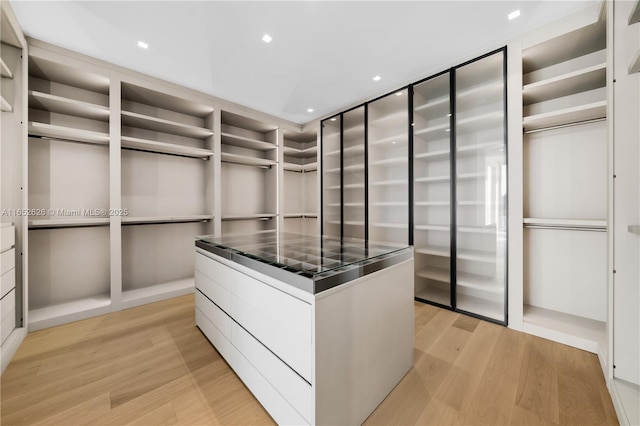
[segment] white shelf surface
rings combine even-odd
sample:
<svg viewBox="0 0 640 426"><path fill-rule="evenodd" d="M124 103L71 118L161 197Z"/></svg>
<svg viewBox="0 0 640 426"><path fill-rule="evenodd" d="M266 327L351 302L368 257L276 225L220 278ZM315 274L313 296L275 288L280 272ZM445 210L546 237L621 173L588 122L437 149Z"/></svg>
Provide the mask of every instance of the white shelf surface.
<svg viewBox="0 0 640 426"><path fill-rule="evenodd" d="M270 219L276 217L276 214L268 213L264 213L263 214L259 214L237 215L223 215L221 219L224 221L228 221L249 220L265 220Z"/></svg>
<svg viewBox="0 0 640 426"><path fill-rule="evenodd" d="M0 73L1 77L6 78L12 79L13 78L13 74L2 57L0 57Z"/></svg>
<svg viewBox="0 0 640 426"><path fill-rule="evenodd" d="M451 252L449 247L435 246L426 246L428 247L415 248L415 252L419 254L426 255L445 257L449 258L451 253Z"/></svg>
<svg viewBox="0 0 640 426"><path fill-rule="evenodd" d="M497 283L495 279L475 274L458 271L456 277L456 285L497 295L504 294L504 288ZM449 269L432 267L426 267L416 272L417 276L445 283L451 283L451 273Z"/></svg>
<svg viewBox="0 0 640 426"><path fill-rule="evenodd" d="M318 217L317 213L285 213L284 216L285 219L294 218L316 218Z"/></svg>
<svg viewBox="0 0 640 426"><path fill-rule="evenodd" d="M640 52L637 53L635 57L632 61L628 69L628 74L632 74L638 72L640 72Z"/></svg>
<svg viewBox="0 0 640 426"><path fill-rule="evenodd" d="M496 234L496 226L479 226L459 225L458 228L458 232L463 233L472 233L492 235Z"/></svg>
<svg viewBox="0 0 640 426"><path fill-rule="evenodd" d="M390 165L401 164L405 164L409 161L407 157L393 157L395 158L390 158L382 160L375 161L370 163L372 165L377 166Z"/></svg>
<svg viewBox="0 0 640 426"><path fill-rule="evenodd" d="M343 150L344 153L355 153L364 152L364 146L363 144L360 144L352 146L348 147L345 147ZM340 150L334 150L334 151L327 152L327 153L323 155L330 156L339 156L340 154Z"/></svg>
<svg viewBox="0 0 640 426"><path fill-rule="evenodd" d="M109 313L111 309L111 302L109 294L105 295L98 295L77 299L62 303L45 307L29 310L29 323L28 327L29 331L34 331L66 323Z"/></svg>
<svg viewBox="0 0 640 426"><path fill-rule="evenodd" d="M79 117L103 121L108 121L110 112L109 107L95 104L36 91L29 90L29 107L51 112L59 113Z"/></svg>
<svg viewBox="0 0 640 426"><path fill-rule="evenodd" d="M29 122L29 135L48 137L54 139L58 139L96 144L108 145L109 141L109 135L106 133L92 131L49 124L36 122Z"/></svg>
<svg viewBox="0 0 640 426"><path fill-rule="evenodd" d="M204 128L164 119L128 111L122 111L122 125L131 126L159 132L194 138L202 139L213 135L213 131Z"/></svg>
<svg viewBox="0 0 640 426"><path fill-rule="evenodd" d="M392 145L396 145L400 140L401 145L406 143L406 139L408 135L406 131L395 135L378 139L374 138L370 138L369 142L369 146L374 146L387 143L391 143Z"/></svg>
<svg viewBox="0 0 640 426"><path fill-rule="evenodd" d="M212 220L215 216L211 215L182 215L170 216L122 216L122 225L136 225L151 224L174 223L203 222Z"/></svg>
<svg viewBox="0 0 640 426"><path fill-rule="evenodd" d="M406 180L401 179L397 180L393 180L379 181L371 182L371 186L390 186L403 185L407 185L408 181Z"/></svg>
<svg viewBox="0 0 640 426"><path fill-rule="evenodd" d="M428 207L433 206L450 206L450 202L448 201L427 201L421 202L419 201L414 203L417 206L424 206Z"/></svg>
<svg viewBox="0 0 640 426"><path fill-rule="evenodd" d="M632 10L629 17L628 24L629 25L631 25L640 22L640 2L636 1Z"/></svg>
<svg viewBox="0 0 640 426"><path fill-rule="evenodd" d="M457 250L457 258L460 259L473 261L487 263L496 263L497 259L495 258L497 257L495 253L482 251L478 250L474 250L464 249L461 248Z"/></svg>
<svg viewBox="0 0 640 426"><path fill-rule="evenodd" d="M252 166L267 167L272 166L277 164L276 161L260 158L252 157L236 154L223 152L221 155L221 161L226 162L247 165Z"/></svg>
<svg viewBox="0 0 640 426"><path fill-rule="evenodd" d="M436 182L446 182L450 181L450 176L446 175L448 176L443 176L425 177L415 178L415 182L419 183L423 183L423 182L427 183Z"/></svg>
<svg viewBox="0 0 640 426"><path fill-rule="evenodd" d="M544 113L523 117L523 123L524 131L540 129L567 124L576 123L589 120L605 118L607 102L605 100L591 103Z"/></svg>
<svg viewBox="0 0 640 426"><path fill-rule="evenodd" d="M504 147L503 141L493 141L491 142L486 142L474 145L463 146L461 147L457 147L456 151L457 151L458 155L465 153L473 154L476 151L484 149L499 149Z"/></svg>
<svg viewBox="0 0 640 426"><path fill-rule="evenodd" d="M606 348L606 323L577 316L524 304L523 331L545 338L597 354L602 348Z"/></svg>
<svg viewBox="0 0 640 426"><path fill-rule="evenodd" d="M450 226L448 225L416 225L414 226L416 230L431 231L442 231L449 232L450 230Z"/></svg>
<svg viewBox="0 0 640 426"><path fill-rule="evenodd" d="M318 166L316 162L304 164L303 165L299 164L285 162L284 164L283 162L283 168L285 171L300 172L311 172L316 171Z"/></svg>
<svg viewBox="0 0 640 426"><path fill-rule="evenodd" d="M478 297L475 297L458 291L456 296L457 302L457 308L466 312L470 312L500 321L504 321L504 307L503 303L496 301Z"/></svg>
<svg viewBox="0 0 640 426"><path fill-rule="evenodd" d="M304 149L300 149L287 146L283 146L283 153L286 155L299 158L304 158L315 157L317 154L317 146L312 147Z"/></svg>
<svg viewBox="0 0 640 426"><path fill-rule="evenodd" d="M417 271L416 276L427 279L429 279L445 283L450 283L451 273L448 269L432 267L428 267Z"/></svg>
<svg viewBox="0 0 640 426"><path fill-rule="evenodd" d="M125 309L162 300L183 295L192 293L194 290L194 277L158 284L143 288L128 290L122 292L122 309Z"/></svg>
<svg viewBox="0 0 640 426"><path fill-rule="evenodd" d="M3 97L5 96L0 95L0 110L3 112L13 112L13 108L11 104Z"/></svg>
<svg viewBox="0 0 640 426"><path fill-rule="evenodd" d="M448 157L450 153L450 149L444 149L446 150L441 150L435 151L416 154L414 157L416 159L429 159L433 158L434 159L442 157Z"/></svg>
<svg viewBox="0 0 640 426"><path fill-rule="evenodd" d="M547 227L570 228L577 228L596 229L607 230L607 223L606 219L571 219L549 218L524 218L522 223L526 226L542 226Z"/></svg>
<svg viewBox="0 0 640 426"><path fill-rule="evenodd" d="M235 146L261 151L266 151L276 149L277 147L275 144L260 140L237 135L225 132L221 132L222 139L222 143Z"/></svg>
<svg viewBox="0 0 640 426"><path fill-rule="evenodd" d="M126 148L158 153L170 154L198 158L207 158L213 156L214 152L210 150L186 146L137 138L126 136L121 136L121 144L122 148Z"/></svg>
<svg viewBox="0 0 640 426"><path fill-rule="evenodd" d="M381 207L394 207L398 206L401 207L405 207L409 204L406 202L372 202L371 204L372 206Z"/></svg>
<svg viewBox="0 0 640 426"><path fill-rule="evenodd" d="M418 298L438 303L445 306L451 306L451 297L449 291L434 288L430 288L419 291L415 293L415 297Z"/></svg>
<svg viewBox="0 0 640 426"><path fill-rule="evenodd" d="M372 223L371 226L378 228L385 228L402 229L406 229L408 228L408 224L398 223Z"/></svg>
<svg viewBox="0 0 640 426"><path fill-rule="evenodd" d="M93 218L81 217L73 217L69 218L58 218L52 219L30 220L28 223L29 229L50 228L81 227L102 226L110 225L110 218L108 217Z"/></svg>
<svg viewBox="0 0 640 426"><path fill-rule="evenodd" d="M529 84L523 86L523 98L525 105L544 101L602 87L606 86L606 63L601 63L595 65Z"/></svg>

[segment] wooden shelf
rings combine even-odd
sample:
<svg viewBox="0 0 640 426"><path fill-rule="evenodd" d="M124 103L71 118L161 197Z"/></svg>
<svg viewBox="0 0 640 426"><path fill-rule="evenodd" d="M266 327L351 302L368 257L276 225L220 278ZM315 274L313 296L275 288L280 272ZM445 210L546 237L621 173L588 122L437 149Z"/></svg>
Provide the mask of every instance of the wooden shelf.
<svg viewBox="0 0 640 426"><path fill-rule="evenodd" d="M125 309L166 299L192 293L195 287L194 278L192 277L164 283L161 283L146 287L137 289L127 290L122 292L122 309Z"/></svg>
<svg viewBox="0 0 640 426"><path fill-rule="evenodd" d="M154 131L188 137L202 139L213 135L213 131L207 129L186 124L141 114L128 111L122 111L122 125L131 126Z"/></svg>
<svg viewBox="0 0 640 426"><path fill-rule="evenodd" d="M13 78L13 74L2 57L0 57L0 74L2 78L14 79Z"/></svg>
<svg viewBox="0 0 640 426"><path fill-rule="evenodd" d="M266 151L276 149L277 147L275 144L260 140L232 134L226 132L222 132L221 135L223 144L231 145L254 150L261 151Z"/></svg>
<svg viewBox="0 0 640 426"><path fill-rule="evenodd" d="M126 216L122 217L122 225L139 225L152 224L175 223L205 222L213 219L214 215L186 215L182 216L154 216L142 217Z"/></svg>
<svg viewBox="0 0 640 426"><path fill-rule="evenodd" d="M221 155L221 161L224 162L240 164L251 166L268 167L276 165L278 163L275 161L261 158L249 157L247 156L223 152Z"/></svg>
<svg viewBox="0 0 640 426"><path fill-rule="evenodd" d="M29 122L29 135L33 135L38 136L55 139L60 139L69 141L108 145L109 143L109 135L106 133L92 131L49 124L36 122Z"/></svg>
<svg viewBox="0 0 640 426"><path fill-rule="evenodd" d="M13 112L13 108L11 104L3 97L5 96L0 95L0 110L3 112Z"/></svg>
<svg viewBox="0 0 640 426"><path fill-rule="evenodd" d="M261 214L238 215L222 215L222 221L229 221L250 220L266 220L271 219L276 217L276 214L268 213Z"/></svg>
<svg viewBox="0 0 640 426"><path fill-rule="evenodd" d="M30 220L28 223L29 229L41 229L64 228L91 227L94 226L108 226L110 223L110 218L108 217L95 218L77 217L73 217L69 218L58 218L52 219Z"/></svg>
<svg viewBox="0 0 640 426"><path fill-rule="evenodd" d="M523 102L527 105L586 91L606 86L606 63L601 63L592 66L533 83L528 84L523 87Z"/></svg>
<svg viewBox="0 0 640 426"><path fill-rule="evenodd" d="M156 153L177 155L198 158L208 158L214 155L213 151L205 149L198 148L174 144L137 138L126 136L121 136L121 142L122 148L128 149L132 149Z"/></svg>
<svg viewBox="0 0 640 426"><path fill-rule="evenodd" d="M71 99L36 91L29 90L29 107L51 112L59 113L79 117L103 121L108 121L110 113L109 107Z"/></svg>
<svg viewBox="0 0 640 426"><path fill-rule="evenodd" d="M523 331L541 337L552 340L587 351L594 353L598 353L601 349L606 348L606 324L603 322L525 304L524 306L523 327Z"/></svg>
<svg viewBox="0 0 640 426"><path fill-rule="evenodd" d="M109 294L105 295L98 295L77 299L62 303L45 307L33 309L29 310L29 331L33 331L87 318L109 313L111 309L111 302Z"/></svg>
<svg viewBox="0 0 640 426"><path fill-rule="evenodd" d="M606 117L606 111L607 101L600 101L587 104L529 116L523 118L523 127L525 131L542 129L561 125L577 123L590 120L604 118Z"/></svg>

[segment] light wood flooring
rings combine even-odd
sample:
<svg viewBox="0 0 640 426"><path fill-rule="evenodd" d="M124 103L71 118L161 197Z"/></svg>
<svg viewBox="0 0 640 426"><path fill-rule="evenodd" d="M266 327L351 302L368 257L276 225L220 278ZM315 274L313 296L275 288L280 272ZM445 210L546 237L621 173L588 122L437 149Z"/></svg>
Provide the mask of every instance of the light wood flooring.
<svg viewBox="0 0 640 426"><path fill-rule="evenodd" d="M1 378L1 425L41 424L46 425L155 425L273 424L272 420L243 384L195 326L193 296L189 295L40 331L30 333ZM368 419L366 424L405 424L534 425L538 424L575 425L618 424L596 355L427 305L415 303L416 345L414 367Z"/></svg>

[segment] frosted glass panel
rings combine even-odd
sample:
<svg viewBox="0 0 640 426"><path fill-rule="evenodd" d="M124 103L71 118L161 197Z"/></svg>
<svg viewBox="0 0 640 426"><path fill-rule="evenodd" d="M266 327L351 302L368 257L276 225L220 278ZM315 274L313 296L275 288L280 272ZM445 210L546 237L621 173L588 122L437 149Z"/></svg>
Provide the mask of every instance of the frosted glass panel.
<svg viewBox="0 0 640 426"><path fill-rule="evenodd" d="M343 114L343 201L343 237L365 238L365 150L364 106Z"/></svg>
<svg viewBox="0 0 640 426"><path fill-rule="evenodd" d="M408 193L409 183L408 130L409 132L407 90L402 90L370 103L368 107L368 158L369 174L368 178L369 204L369 239L376 242L408 243Z"/></svg>
<svg viewBox="0 0 640 426"><path fill-rule="evenodd" d="M340 162L341 156L341 138L340 134L341 120L340 115L322 122L322 184L323 234L330 236L340 236L341 207L340 209L341 197Z"/></svg>
<svg viewBox="0 0 640 426"><path fill-rule="evenodd" d="M451 307L451 155L450 151L451 135L450 129L451 113L449 74L447 73L414 86L414 156L414 238L415 260L415 297Z"/></svg>
<svg viewBox="0 0 640 426"><path fill-rule="evenodd" d="M504 93L503 53L500 52L458 68L455 73L456 83L455 103L456 141L456 214L457 219L456 250L456 304L458 309L475 313L504 322L505 304L506 216L507 176L504 125L505 114Z"/></svg>

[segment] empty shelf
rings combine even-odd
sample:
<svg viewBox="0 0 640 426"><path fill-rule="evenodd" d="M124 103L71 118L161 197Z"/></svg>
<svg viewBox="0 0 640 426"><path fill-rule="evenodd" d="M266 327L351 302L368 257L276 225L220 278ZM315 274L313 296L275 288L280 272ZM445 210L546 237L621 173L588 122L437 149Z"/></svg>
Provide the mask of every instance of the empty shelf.
<svg viewBox="0 0 640 426"><path fill-rule="evenodd" d="M11 104L6 100L4 96L0 95L0 110L3 112L13 112L13 108Z"/></svg>
<svg viewBox="0 0 640 426"><path fill-rule="evenodd" d="M13 74L12 72L7 65L3 58L0 57L0 73L1 77L6 78L12 79L13 78Z"/></svg>
<svg viewBox="0 0 640 426"><path fill-rule="evenodd" d="M62 228L80 227L103 226L110 225L110 218L108 217L93 218L83 217L69 217L67 218L44 219L38 220L29 220L28 225L30 229L39 229Z"/></svg>
<svg viewBox="0 0 640 426"><path fill-rule="evenodd" d="M205 138L213 135L213 131L204 128L164 119L128 111L122 111L122 124L124 125L136 127L159 132L194 138Z"/></svg>
<svg viewBox="0 0 640 426"><path fill-rule="evenodd" d="M419 291L415 293L415 297L422 300L434 302L444 306L451 306L451 296L449 291L441 289L435 288L428 288Z"/></svg>
<svg viewBox="0 0 640 426"><path fill-rule="evenodd" d="M276 217L276 214L266 213L261 214L257 214L239 215L222 215L222 221L229 221L250 220L265 220L270 219Z"/></svg>
<svg viewBox="0 0 640 426"><path fill-rule="evenodd" d="M205 149L198 148L162 142L148 140L126 136L122 136L121 139L122 148L134 149L139 150L158 153L172 154L177 155L198 158L207 158L214 155L213 151Z"/></svg>
<svg viewBox="0 0 640 426"><path fill-rule="evenodd" d="M628 71L629 75L640 71L640 51L635 57L629 67Z"/></svg>
<svg viewBox="0 0 640 426"><path fill-rule="evenodd" d="M427 182L425 183L436 182L446 182L450 181L450 176L446 176L425 177L423 177L415 178L415 182L420 183Z"/></svg>
<svg viewBox="0 0 640 426"><path fill-rule="evenodd" d="M474 154L474 151L486 149L500 149L504 147L503 141L493 141L491 142L487 142L474 145L463 146L457 147L456 151L458 152L458 156L464 153Z"/></svg>
<svg viewBox="0 0 640 426"><path fill-rule="evenodd" d="M109 313L111 302L109 294L105 295L97 295L65 302L54 305L29 310L29 330L33 331L95 316Z"/></svg>
<svg viewBox="0 0 640 426"><path fill-rule="evenodd" d="M284 145L283 150L284 154L290 156L298 158L308 158L317 156L317 146L309 147L311 148L301 149L285 146Z"/></svg>
<svg viewBox="0 0 640 426"><path fill-rule="evenodd" d="M636 1L628 19L628 25L631 25L640 22L640 2Z"/></svg>
<svg viewBox="0 0 640 426"><path fill-rule="evenodd" d="M375 161L370 163L370 164L375 166L382 165L404 164L408 162L408 158L406 157L397 157L393 158L390 158L382 160Z"/></svg>
<svg viewBox="0 0 640 426"><path fill-rule="evenodd" d="M441 268L429 267L420 270L416 272L416 276L423 278L429 279L446 283L450 283L451 276L451 272L447 269Z"/></svg>
<svg viewBox="0 0 640 426"><path fill-rule="evenodd" d="M408 181L406 180L401 179L399 180L391 180L381 181L371 182L371 186L388 186L403 185L407 185Z"/></svg>
<svg viewBox="0 0 640 426"><path fill-rule="evenodd" d="M124 309L161 300L172 297L176 297L182 295L192 293L194 288L194 278L187 278L168 282L160 283L146 287L122 291L122 308Z"/></svg>
<svg viewBox="0 0 640 426"><path fill-rule="evenodd" d="M278 148L275 144L263 141L242 136L235 135L230 133L223 132L221 133L222 139L222 143L225 144L261 151L272 150Z"/></svg>
<svg viewBox="0 0 640 426"><path fill-rule="evenodd" d="M417 230L428 231L442 231L449 232L450 230L450 226L448 225L415 225L415 229Z"/></svg>
<svg viewBox="0 0 640 426"><path fill-rule="evenodd" d="M392 136L379 139L370 136L369 145L373 146L381 144L389 143L393 145L397 144L398 142L402 143L406 143L406 139L408 136L407 131L399 134Z"/></svg>
<svg viewBox="0 0 640 426"><path fill-rule="evenodd" d="M404 229L408 228L408 224L404 223L374 223L370 224L374 227L381 228L387 228Z"/></svg>
<svg viewBox="0 0 640 426"><path fill-rule="evenodd" d="M29 135L33 135L38 136L79 142L83 142L97 144L109 144L109 135L106 133L92 131L49 124L36 122L29 122Z"/></svg>
<svg viewBox="0 0 640 426"><path fill-rule="evenodd" d="M450 202L448 201L427 201L425 202L415 202L415 205L418 206L450 206Z"/></svg>
<svg viewBox="0 0 640 426"><path fill-rule="evenodd" d="M447 258L451 256L451 251L449 247L433 246L426 246L428 247L415 248L416 253L424 255L438 256L443 257L447 257Z"/></svg>
<svg viewBox="0 0 640 426"><path fill-rule="evenodd" d="M596 65L536 82L528 84L523 87L523 98L525 105L536 103L606 86L606 63L602 63Z"/></svg>
<svg viewBox="0 0 640 426"><path fill-rule="evenodd" d="M529 116L523 118L523 127L525 131L542 129L557 126L604 118L606 117L606 100L587 104Z"/></svg>
<svg viewBox="0 0 640 426"><path fill-rule="evenodd" d="M109 107L95 104L36 91L29 90L29 107L51 112L103 121L108 121L110 113Z"/></svg>
<svg viewBox="0 0 640 426"><path fill-rule="evenodd" d="M234 163L253 166L269 167L277 164L276 161L260 158L250 157L247 156L223 152L221 155L221 160L224 162Z"/></svg>
<svg viewBox="0 0 640 426"><path fill-rule="evenodd" d="M607 227L607 221L604 219L569 219L547 218L523 218L523 225L528 228L546 228L569 229L599 230L606 231Z"/></svg>
<svg viewBox="0 0 640 426"><path fill-rule="evenodd" d="M417 159L427 159L444 157L448 157L450 153L450 149L444 149L446 150L441 150L423 153L416 154L414 157Z"/></svg>

